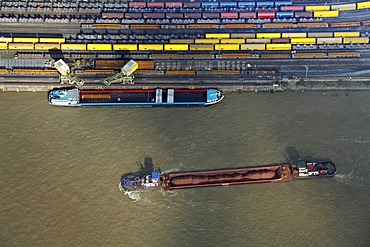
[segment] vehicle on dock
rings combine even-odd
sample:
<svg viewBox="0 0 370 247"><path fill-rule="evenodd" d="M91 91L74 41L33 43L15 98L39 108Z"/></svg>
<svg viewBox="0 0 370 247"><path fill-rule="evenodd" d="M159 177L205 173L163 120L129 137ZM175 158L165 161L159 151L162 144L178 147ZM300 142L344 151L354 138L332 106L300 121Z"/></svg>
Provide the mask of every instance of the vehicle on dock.
<svg viewBox="0 0 370 247"><path fill-rule="evenodd" d="M169 190L195 188L201 188L219 186L265 183L282 182L287 182L293 179L330 177L333 177L336 172L335 164L331 162L314 162L298 161L296 165L288 164L272 165L256 167L233 168L229 169L209 170L200 171L178 172L160 173L159 169L155 169L150 173L139 176L128 175L122 177L118 187L122 191L141 191L159 189Z"/></svg>
<svg viewBox="0 0 370 247"><path fill-rule="evenodd" d="M219 90L213 89L164 89L160 88L154 89L81 89L72 87L74 88L59 88L48 91L48 100L51 105L76 107L81 106L89 106L93 107L100 106L113 106L136 107L167 107L176 106L178 107L207 106L216 104L223 100L224 96Z"/></svg>

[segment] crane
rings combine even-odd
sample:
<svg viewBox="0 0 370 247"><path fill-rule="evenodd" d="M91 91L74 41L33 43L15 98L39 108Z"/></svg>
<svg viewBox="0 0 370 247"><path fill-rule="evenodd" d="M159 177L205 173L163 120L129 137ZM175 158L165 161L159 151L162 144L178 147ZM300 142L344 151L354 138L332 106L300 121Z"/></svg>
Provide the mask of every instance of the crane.
<svg viewBox="0 0 370 247"><path fill-rule="evenodd" d="M130 60L127 64L122 67L120 72L109 77L104 80L104 84L109 85L112 83L132 84L134 83L133 81L134 77L133 73L138 69L138 65L134 60Z"/></svg>
<svg viewBox="0 0 370 247"><path fill-rule="evenodd" d="M70 67L61 59L54 63L54 67L57 69L60 74L60 78L61 84L75 84L78 86L82 86L84 83L84 81L76 77L70 69Z"/></svg>

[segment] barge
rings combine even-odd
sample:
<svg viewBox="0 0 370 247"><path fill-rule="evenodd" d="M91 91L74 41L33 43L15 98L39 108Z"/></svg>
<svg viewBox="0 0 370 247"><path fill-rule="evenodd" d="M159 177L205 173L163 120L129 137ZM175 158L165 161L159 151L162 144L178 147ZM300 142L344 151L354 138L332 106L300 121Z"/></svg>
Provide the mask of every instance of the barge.
<svg viewBox="0 0 370 247"><path fill-rule="evenodd" d="M98 106L115 106L138 107L158 107L185 106L189 107L194 106L207 106L214 105L223 100L224 96L219 90L213 89L164 89L160 88L154 89L81 89L72 87L74 88L61 88L50 90L48 93L48 98L49 104L59 106L77 107L82 106L89 106L93 107Z"/></svg>
<svg viewBox="0 0 370 247"><path fill-rule="evenodd" d="M295 179L308 178L331 177L335 176L336 170L334 163L330 162L322 162L318 163L302 161L298 161L297 164L285 164L254 167L237 168L216 170L180 172L172 173L162 173L158 170L154 169L151 173L140 176L129 175L122 178L119 184L119 189L125 191L137 191L159 189L170 190L194 188L199 188L219 186L224 186L248 184L268 183L279 182L286 182Z"/></svg>

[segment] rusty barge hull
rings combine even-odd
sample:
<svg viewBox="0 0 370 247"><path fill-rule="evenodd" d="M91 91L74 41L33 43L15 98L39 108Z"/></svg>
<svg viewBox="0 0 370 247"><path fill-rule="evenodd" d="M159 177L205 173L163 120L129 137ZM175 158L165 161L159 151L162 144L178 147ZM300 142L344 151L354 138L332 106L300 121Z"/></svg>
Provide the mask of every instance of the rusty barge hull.
<svg viewBox="0 0 370 247"><path fill-rule="evenodd" d="M291 165L287 164L277 165L259 167L253 167L229 169L206 171L202 171L178 173L165 173L161 176L163 188L168 190L209 187L220 186L226 186L248 184L250 184L280 182L286 182L293 179Z"/></svg>

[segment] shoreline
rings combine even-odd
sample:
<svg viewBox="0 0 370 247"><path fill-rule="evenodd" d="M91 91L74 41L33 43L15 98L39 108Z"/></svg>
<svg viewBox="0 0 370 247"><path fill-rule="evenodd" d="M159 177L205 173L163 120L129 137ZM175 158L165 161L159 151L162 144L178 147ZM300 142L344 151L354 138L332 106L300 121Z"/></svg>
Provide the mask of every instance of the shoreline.
<svg viewBox="0 0 370 247"><path fill-rule="evenodd" d="M97 89L118 88L147 89L160 87L177 88L216 88L224 92L271 92L269 93L278 92L291 91L295 92L314 91L335 91L339 90L360 91L370 90L370 77L332 77L328 78L299 78L289 79L285 78L281 80L244 80L243 82L231 83L216 83L209 81L197 84L193 81L178 83L145 83L126 85L119 84L107 86L101 83L88 83L80 88L91 88ZM20 83L10 82L0 82L0 92L46 92L54 88L72 86L74 85L59 84L55 82L50 83L18 82Z"/></svg>

